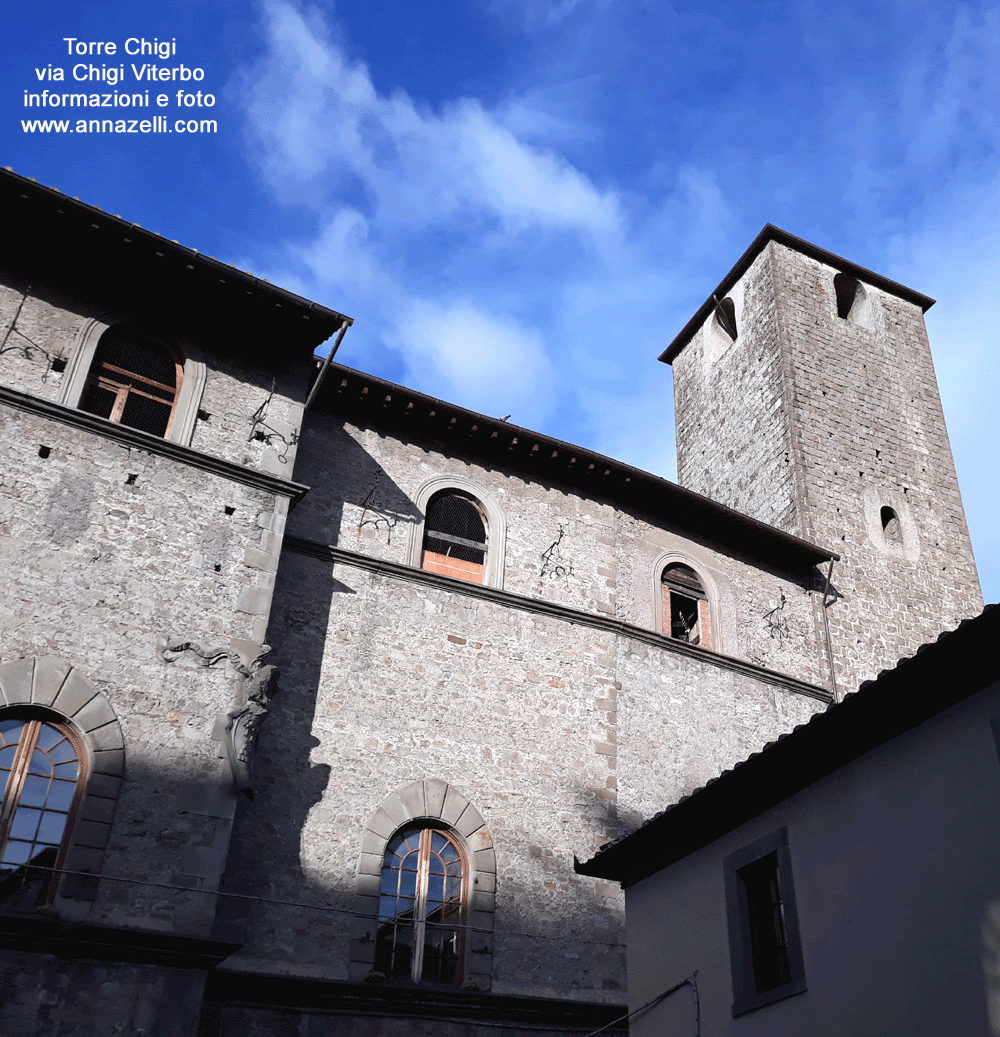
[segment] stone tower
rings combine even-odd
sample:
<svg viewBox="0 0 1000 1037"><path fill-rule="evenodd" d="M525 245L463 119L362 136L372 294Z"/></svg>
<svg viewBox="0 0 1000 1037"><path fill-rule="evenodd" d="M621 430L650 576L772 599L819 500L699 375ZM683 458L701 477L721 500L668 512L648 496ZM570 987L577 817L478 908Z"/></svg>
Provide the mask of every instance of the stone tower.
<svg viewBox="0 0 1000 1037"><path fill-rule="evenodd" d="M944 420L923 315L934 300L768 225L660 358L674 367L679 484L839 553L823 609L841 695L981 609L982 599Z"/></svg>

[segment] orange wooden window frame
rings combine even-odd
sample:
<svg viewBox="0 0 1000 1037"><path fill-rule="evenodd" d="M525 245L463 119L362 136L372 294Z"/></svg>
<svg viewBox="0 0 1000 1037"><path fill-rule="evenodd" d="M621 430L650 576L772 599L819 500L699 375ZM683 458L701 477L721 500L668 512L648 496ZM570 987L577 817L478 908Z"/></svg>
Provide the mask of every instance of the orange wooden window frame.
<svg viewBox="0 0 1000 1037"><path fill-rule="evenodd" d="M149 391L143 391L140 385L147 385L172 396L169 415L163 437L169 436L180 396L184 373L183 364L173 348L157 340L156 344L167 351L175 366L175 386L168 385L96 358L86 380L81 399L85 399L89 388L96 387L115 394L116 398L107 420L120 423L129 394L135 394L162 404L169 402ZM136 344L141 346L141 337Z"/></svg>
<svg viewBox="0 0 1000 1037"><path fill-rule="evenodd" d="M413 898L404 894L402 898L414 902L410 920L412 935L410 978L413 982L422 982L428 925L445 929L453 927L457 930L456 973L450 983L461 984L464 972L466 936L465 926L467 914L469 891L469 860L463 846L448 830L431 826L404 829L393 836L419 833L418 857L416 871L416 886ZM427 922L427 903L431 857L437 855L432 849L433 835L441 835L456 852L461 864L461 879L459 896L453 900L442 902L442 907L450 905L457 907L456 918L440 923ZM382 928L393 927L393 942L390 952L390 959L396 955L396 937L399 927L406 924L406 915L396 912L383 919L382 898L394 896L397 904L400 898L398 879L395 895L388 892L381 892L379 917L380 933L376 941L380 943ZM382 883L384 887L386 872L401 875L404 869L395 866L383 859ZM376 964L379 951L376 947Z"/></svg>
<svg viewBox="0 0 1000 1037"><path fill-rule="evenodd" d="M0 714L0 720L16 720L24 723L0 803L0 855L6 847L14 819L18 809L33 754L36 748L39 735L44 727L52 728L65 737L72 747L78 767L73 797L66 818L54 867L59 870L63 865L88 775L88 757L82 741L77 733L69 726L48 717L18 711ZM47 889L47 901L54 899L60 876L54 871ZM12 870L31 867L30 861L16 867ZM4 872L0 870L0 882L4 877ZM37 809L45 810L44 806Z"/></svg>

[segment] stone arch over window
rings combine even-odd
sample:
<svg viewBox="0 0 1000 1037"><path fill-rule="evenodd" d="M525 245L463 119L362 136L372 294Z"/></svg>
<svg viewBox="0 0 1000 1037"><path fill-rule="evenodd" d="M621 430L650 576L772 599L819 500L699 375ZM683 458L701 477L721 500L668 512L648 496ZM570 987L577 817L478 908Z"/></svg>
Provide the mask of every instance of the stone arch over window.
<svg viewBox="0 0 1000 1037"><path fill-rule="evenodd" d="M468 479L448 476L431 479L420 488L413 502L422 518L412 527L408 551L408 565L501 589L503 585L506 524L503 513L493 497ZM435 518L449 519L447 507L436 507L440 503L446 503L450 501L454 504L450 515L454 529L434 529ZM475 511L479 514L485 534L484 550L477 550L475 537L478 533L474 519ZM443 532L449 539L434 537ZM473 561L477 555L483 558L482 562ZM445 551L450 545L452 554Z"/></svg>
<svg viewBox="0 0 1000 1037"><path fill-rule="evenodd" d="M51 759L50 782L64 780L59 768L67 769L71 749L79 766L70 808L63 810L65 798L58 789L48 806L66 814L56 854L59 866L67 871L100 873L124 773L124 742L120 724L105 695L70 663L53 656L20 659L0 665L0 721L25 721L22 737L41 739L48 754L64 735L67 745L55 754L67 759ZM97 880L80 875L67 875L50 883L39 883L42 899L50 901L67 918L84 917L95 897ZM20 768L1 772L5 790L1 858L5 857L20 804L33 811L38 804L24 801L24 788L30 776L44 777L42 767L22 766L24 754L8 751L12 764L16 756ZM48 837L42 829L41 817L33 839L43 851ZM7 724L8 742L16 733L13 724ZM8 869L7 882L13 878L13 869Z"/></svg>
<svg viewBox="0 0 1000 1037"><path fill-rule="evenodd" d="M197 351L189 345L182 351L175 345L127 325L111 325L92 319L81 329L75 344L60 400L64 404L186 446L190 444L206 380L206 364L194 355Z"/></svg>
<svg viewBox="0 0 1000 1037"><path fill-rule="evenodd" d="M865 493L863 506L866 529L870 540L881 554L915 563L920 558L920 542L914 512L906 490L872 487Z"/></svg>
<svg viewBox="0 0 1000 1037"><path fill-rule="evenodd" d="M363 834L357 873L357 918L351 948L350 977L353 981L374 980L413 982L418 964L423 983L460 984L467 989L489 990L491 984L496 881L496 860L491 835L478 809L453 786L439 779L420 779L390 794L370 817ZM398 909L399 897L410 897L409 882L413 884L414 915L405 919L407 932L402 932L405 912ZM448 896L431 897L433 872L442 874L440 885ZM415 945L414 936L423 942L416 954L405 950L406 939ZM449 866L453 877L450 891L447 876ZM455 883L459 868L462 872L459 887Z"/></svg>
<svg viewBox="0 0 1000 1037"><path fill-rule="evenodd" d="M721 651L721 639L717 611L718 598L714 583L701 566L684 556L668 553L659 557L654 567L654 613L656 630L664 636L715 651Z"/></svg>
<svg viewBox="0 0 1000 1037"><path fill-rule="evenodd" d="M850 323L868 328L871 326L871 306L867 290L856 277L841 271L834 276L834 285L838 318L845 320Z"/></svg>

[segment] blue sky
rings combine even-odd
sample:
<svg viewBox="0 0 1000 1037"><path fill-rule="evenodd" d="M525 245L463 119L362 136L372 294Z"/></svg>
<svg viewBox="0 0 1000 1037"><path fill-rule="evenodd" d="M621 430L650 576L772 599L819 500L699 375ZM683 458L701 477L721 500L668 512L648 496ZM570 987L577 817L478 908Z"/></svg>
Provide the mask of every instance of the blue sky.
<svg viewBox="0 0 1000 1037"><path fill-rule="evenodd" d="M634 0L459 0L318 3L161 0L157 3L38 0L4 12L2 164L356 317L339 358L346 363L595 449L670 477L674 466L670 370L654 359L767 221L939 299L927 321L986 600L1000 600L1000 541L993 521L998 501L996 316L992 302L1000 274L999 5L932 2L638 2ZM205 68L201 89L216 96L217 135L110 137L31 135L21 132L23 90L40 88L33 68L77 63L66 54L66 36L86 40L177 39L176 64Z"/></svg>

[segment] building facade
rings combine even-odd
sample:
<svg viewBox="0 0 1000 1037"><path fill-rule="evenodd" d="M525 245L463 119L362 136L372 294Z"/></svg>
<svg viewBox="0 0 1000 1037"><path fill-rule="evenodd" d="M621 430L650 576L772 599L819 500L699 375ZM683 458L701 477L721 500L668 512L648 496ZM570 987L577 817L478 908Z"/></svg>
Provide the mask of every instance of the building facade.
<svg viewBox="0 0 1000 1037"><path fill-rule="evenodd" d="M3 837L5 1018L25 1033L142 1031L148 1034L495 1032L496 1025L585 1034L621 1014L625 993L623 914L616 884L579 875L572 865L792 727L981 604L921 317L928 299L768 227L667 354L674 364L683 485L339 365L314 363L313 352L351 320L9 172L0 181L12 228L2 250L0 406L9 449L0 494L0 545L10 590L1 609L0 733L10 740ZM39 741L54 740L75 780L48 774L50 803L26 800ZM869 350L869 382L844 369L828 412L814 395L850 335L850 364ZM847 442L873 458L858 486L826 474L827 461ZM868 325L838 315L840 275L855 279ZM893 405L891 430L868 418ZM165 997L186 1007L166 1016Z"/></svg>
<svg viewBox="0 0 1000 1037"><path fill-rule="evenodd" d="M696 1031L715 1034L779 1035L1000 1033L1000 888L995 863L1000 852L1000 684L994 647L1000 626L1000 609L991 608L687 798L581 866L586 874L620 880L625 888L629 967L630 1032L636 1037L685 1035Z"/></svg>

